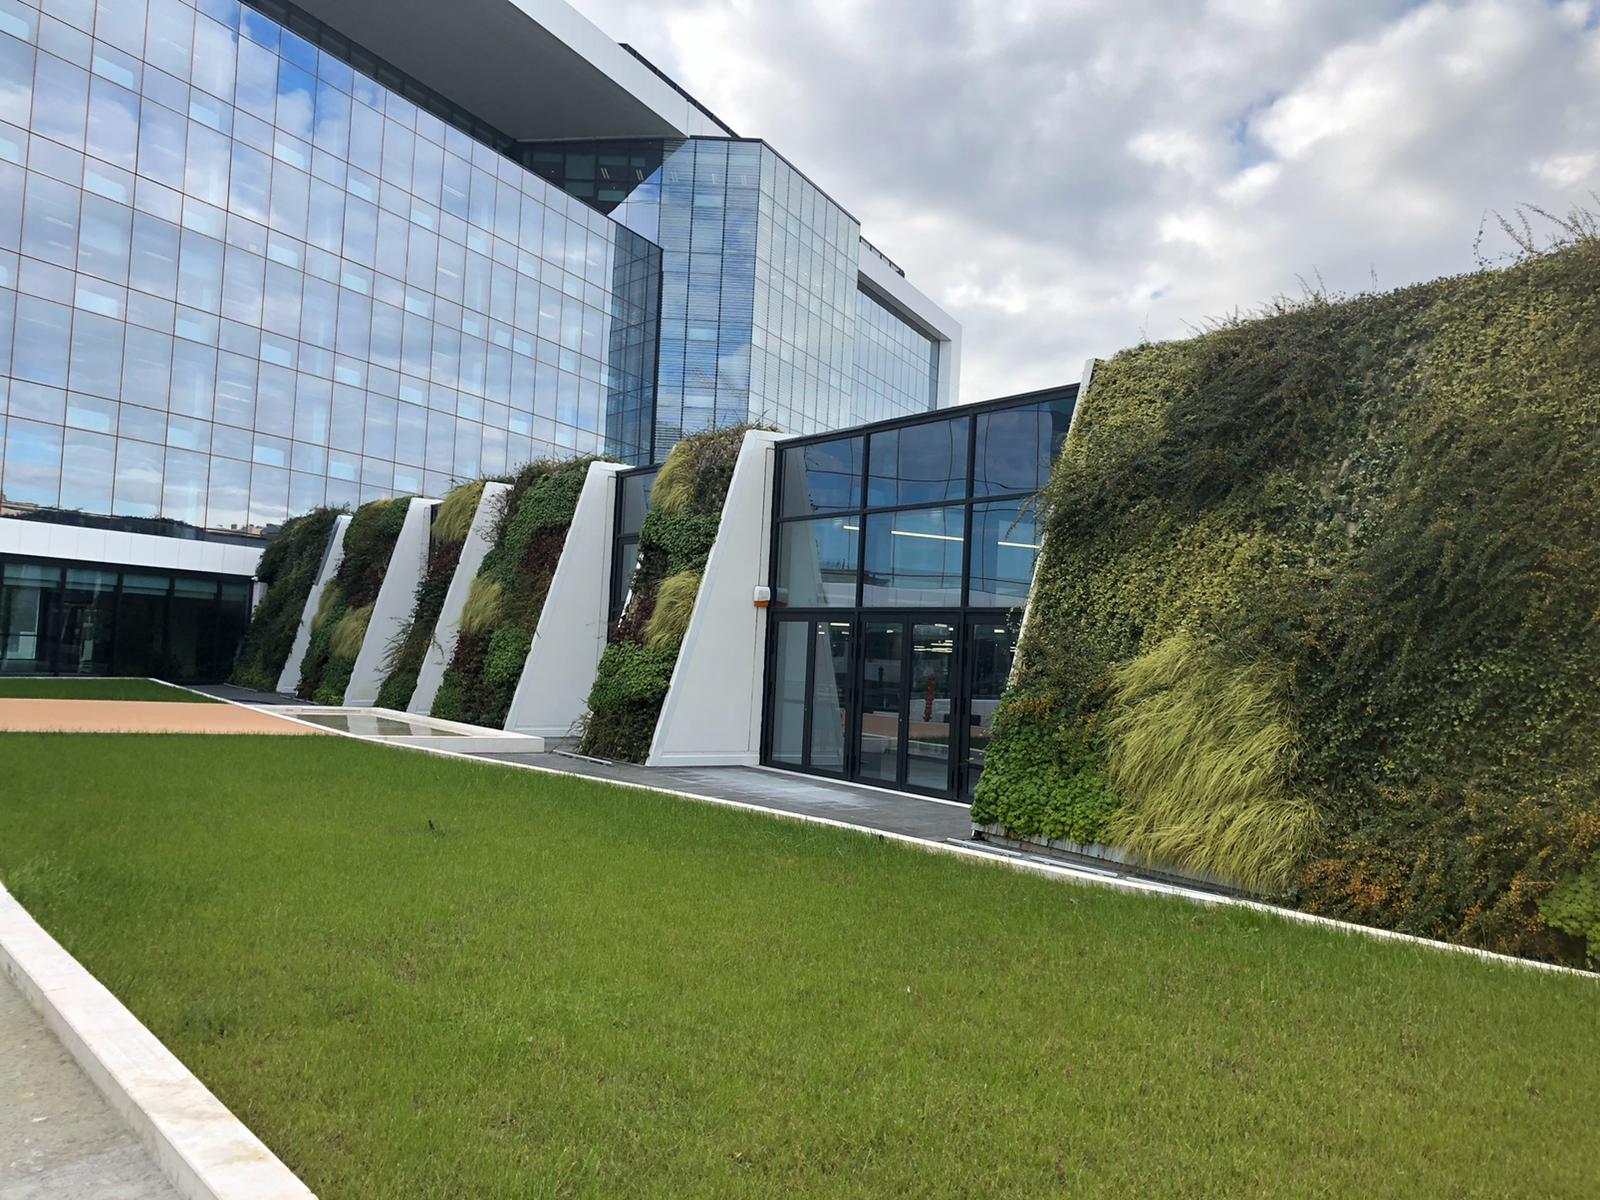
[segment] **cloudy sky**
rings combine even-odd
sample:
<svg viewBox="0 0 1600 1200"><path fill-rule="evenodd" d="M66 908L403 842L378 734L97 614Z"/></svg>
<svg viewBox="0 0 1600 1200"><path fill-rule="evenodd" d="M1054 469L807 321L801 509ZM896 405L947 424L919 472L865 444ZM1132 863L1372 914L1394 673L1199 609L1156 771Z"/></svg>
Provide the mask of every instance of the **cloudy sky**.
<svg viewBox="0 0 1600 1200"><path fill-rule="evenodd" d="M1331 291L1382 289L1474 267L1476 236L1486 214L1529 203L1562 212L1600 192L1600 0L1465 0L1416 4L1382 0L581 0L573 2L610 35L637 47L743 135L764 137L863 221L863 232L964 325L963 399L972 400L1078 379L1084 360L1142 340L1181 336L1204 320L1301 290L1301 280L1320 277ZM1511 248L1491 219L1482 252L1492 257Z"/></svg>

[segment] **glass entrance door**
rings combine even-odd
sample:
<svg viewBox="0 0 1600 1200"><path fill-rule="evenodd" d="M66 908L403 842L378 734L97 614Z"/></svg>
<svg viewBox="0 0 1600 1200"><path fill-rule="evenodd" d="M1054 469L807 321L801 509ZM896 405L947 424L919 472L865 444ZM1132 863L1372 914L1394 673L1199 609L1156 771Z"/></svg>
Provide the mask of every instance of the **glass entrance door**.
<svg viewBox="0 0 1600 1200"><path fill-rule="evenodd" d="M894 614L872 612L852 615L786 614L775 619L768 683L765 761L773 765L947 797L970 796L968 777L979 771L993 712L1009 671L1011 647L1004 625L942 613Z"/></svg>
<svg viewBox="0 0 1600 1200"><path fill-rule="evenodd" d="M910 625L908 708L906 715L906 750L901 785L918 790L948 794L951 786L952 739L955 696L956 625L943 622L914 622Z"/></svg>
<svg viewBox="0 0 1600 1200"><path fill-rule="evenodd" d="M956 625L947 621L869 617L863 621L860 695L862 699L855 778L888 786L947 794L951 787L951 748L955 695Z"/></svg>

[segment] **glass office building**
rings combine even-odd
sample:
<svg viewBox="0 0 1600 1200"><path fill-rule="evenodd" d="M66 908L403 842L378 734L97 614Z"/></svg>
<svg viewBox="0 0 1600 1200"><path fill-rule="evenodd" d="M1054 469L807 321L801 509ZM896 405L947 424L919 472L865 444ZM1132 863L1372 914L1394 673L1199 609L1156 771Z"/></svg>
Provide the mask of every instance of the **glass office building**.
<svg viewBox="0 0 1600 1200"><path fill-rule="evenodd" d="M995 710L1010 674L1021 618L1041 543L1032 503L1068 430L1077 393L1076 386L783 443L779 451L763 760L771 765L943 796L969 797L981 773Z"/></svg>
<svg viewBox="0 0 1600 1200"><path fill-rule="evenodd" d="M540 455L643 451L626 440L627 416L651 406L659 254L653 245L283 26L234 0L46 0L42 10L20 0L0 0L0 332L0 492L9 511L56 508L179 520L201 528L257 532L311 508L408 493L442 494L452 479L498 474Z"/></svg>
<svg viewBox="0 0 1600 1200"><path fill-rule="evenodd" d="M701 137L667 142L593 142L537 147L529 161L551 181L580 195L662 248L661 330L654 452L657 461L684 435L746 420L801 435L926 411L938 404L939 343L886 301L872 296L860 284L862 244L859 223L767 144L755 140Z"/></svg>
<svg viewBox="0 0 1600 1200"><path fill-rule="evenodd" d="M459 17L419 0L0 0L0 553L85 571L210 570L203 555L167 552L167 539L263 543L285 519L323 505L344 508L391 495L441 495L457 480L508 475L531 459L595 454L641 465L660 461L683 434L749 420L804 434L953 401L953 382L937 373L957 328L861 241L858 223L762 141L739 138L658 72L554 1L482 0ZM98 669L100 651L67 643L76 593L64 577L11 607L14 645L67 638L48 652L9 655L0 669ZM108 528L144 541L101 559L94 540L65 533L41 548L37 525ZM875 309L863 288L872 277L889 293ZM245 575L211 574L220 613L223 587Z"/></svg>

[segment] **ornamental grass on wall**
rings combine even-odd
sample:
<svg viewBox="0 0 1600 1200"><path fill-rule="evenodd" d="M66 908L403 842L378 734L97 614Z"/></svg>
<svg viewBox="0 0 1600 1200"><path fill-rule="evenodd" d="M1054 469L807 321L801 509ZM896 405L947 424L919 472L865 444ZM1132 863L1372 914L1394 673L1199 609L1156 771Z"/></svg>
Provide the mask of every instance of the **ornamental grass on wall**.
<svg viewBox="0 0 1600 1200"><path fill-rule="evenodd" d="M646 758L719 523L723 506L747 426L742 425L691 436L676 444L653 484L649 509L641 528L638 564L631 584L629 605L611 635L591 692L580 745L582 753L640 763Z"/></svg>
<svg viewBox="0 0 1600 1200"><path fill-rule="evenodd" d="M302 662L297 696L318 704L341 705L369 619L409 506L410 497L368 502L356 510L345 533L341 563L318 599L310 642Z"/></svg>
<svg viewBox="0 0 1600 1200"><path fill-rule="evenodd" d="M1012 689L1002 705L973 817L1021 833L1123 843L1171 865L1208 870L1324 914L1571 964L1599 953L1600 837L1600 240L1576 235L1566 247L1498 269L1335 303L1319 297L1178 342L1135 348L1099 365L1045 496L1047 541Z"/></svg>
<svg viewBox="0 0 1600 1200"><path fill-rule="evenodd" d="M260 604L256 606L239 650L230 682L238 686L274 693L293 646L299 623L321 566L338 513L331 508L321 508L287 521L262 555L256 571L257 579L267 585Z"/></svg>
<svg viewBox="0 0 1600 1200"><path fill-rule="evenodd" d="M503 726L538 623L592 458L561 461L546 460L527 465L510 482L510 490L501 498L488 551L469 591L455 646L432 709L432 716L496 728Z"/></svg>
<svg viewBox="0 0 1600 1200"><path fill-rule="evenodd" d="M483 492L483 480L461 484L450 491L433 512L426 568L416 590L412 612L405 628L389 647L385 665L386 675L376 700L377 706L404 711L411 700L467 536Z"/></svg>

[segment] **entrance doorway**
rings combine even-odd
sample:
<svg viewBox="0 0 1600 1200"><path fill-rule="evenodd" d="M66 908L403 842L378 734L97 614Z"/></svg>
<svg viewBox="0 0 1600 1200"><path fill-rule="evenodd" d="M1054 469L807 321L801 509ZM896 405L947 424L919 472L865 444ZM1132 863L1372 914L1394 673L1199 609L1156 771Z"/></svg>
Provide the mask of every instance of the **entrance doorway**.
<svg viewBox="0 0 1600 1200"><path fill-rule="evenodd" d="M981 770L995 710L1009 674L1017 632L1004 611L980 617L942 611L869 611L853 614L784 615L776 618L768 675L765 762L772 765L942 797L968 798Z"/></svg>

